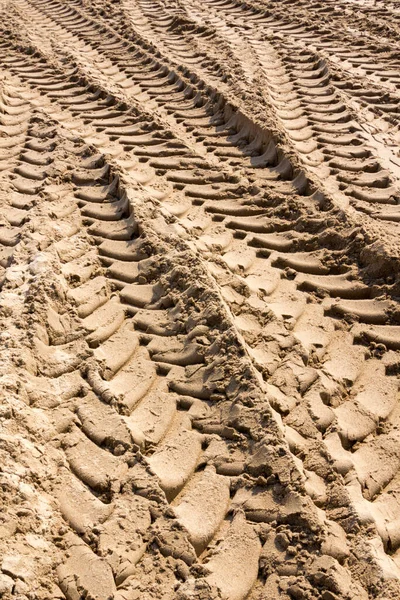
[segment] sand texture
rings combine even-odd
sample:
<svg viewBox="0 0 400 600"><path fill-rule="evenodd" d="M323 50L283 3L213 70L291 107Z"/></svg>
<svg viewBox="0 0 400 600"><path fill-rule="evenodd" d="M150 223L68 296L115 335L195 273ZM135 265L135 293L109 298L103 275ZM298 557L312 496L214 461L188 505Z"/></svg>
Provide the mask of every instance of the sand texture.
<svg viewBox="0 0 400 600"><path fill-rule="evenodd" d="M399 2L376 0L2 0L0 10L0 599L12 600L400 600L400 245L400 131Z"/></svg>

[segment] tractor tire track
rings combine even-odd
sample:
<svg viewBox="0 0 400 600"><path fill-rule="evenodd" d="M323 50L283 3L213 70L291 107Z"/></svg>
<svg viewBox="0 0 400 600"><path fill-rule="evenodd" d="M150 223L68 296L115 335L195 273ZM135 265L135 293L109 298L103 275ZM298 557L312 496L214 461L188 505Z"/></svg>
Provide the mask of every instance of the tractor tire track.
<svg viewBox="0 0 400 600"><path fill-rule="evenodd" d="M79 4L17 2L16 13L30 17L23 33L17 33L11 11L0 47L2 72L14 83L3 91L5 158L2 178L11 191L11 208L30 212L11 234L15 248L4 263L3 304L20 298L11 310L11 330L22 317L26 324L15 337L24 360L6 365L15 390L22 386L27 402L16 422L19 438L37 460L28 477L24 470L32 458L14 457L22 465L17 476L35 482L28 498L46 499L52 527L31 539L7 528L2 579L10 596L36 589L57 597L56 581L66 599L88 595L95 598L209 598L319 597L369 598L398 593L397 470L399 310L395 232L345 207L318 190L317 178L296 170L295 144L284 153L285 141L273 117L272 134L220 95L201 85L187 94L168 77L168 60L138 51L141 62L124 81L107 60L121 67L126 53L119 39L89 41L96 29L102 35L102 16L86 18ZM70 49L52 57L56 41L47 42L35 4L52 17L45 23L54 36L65 30ZM288 69L288 45L278 51ZM33 575L28 566L35 560L44 566ZM84 10L96 14L96 4L84 3ZM8 416L10 435L17 435L13 419ZM43 550L51 548L52 560L46 563ZM377 243L383 230L384 247ZM276 53L276 39L268 48Z"/></svg>

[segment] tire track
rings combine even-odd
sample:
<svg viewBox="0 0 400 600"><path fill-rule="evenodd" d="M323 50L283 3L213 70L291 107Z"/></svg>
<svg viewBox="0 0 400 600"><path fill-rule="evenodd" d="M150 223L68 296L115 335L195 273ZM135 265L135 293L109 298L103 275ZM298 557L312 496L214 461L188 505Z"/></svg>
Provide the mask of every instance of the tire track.
<svg viewBox="0 0 400 600"><path fill-rule="evenodd" d="M116 156L116 164L130 167L129 185L137 178L169 213L169 225L162 225L168 237L177 233L187 239L222 292L226 323L237 332L217 341L204 330L201 315L195 316L195 337L179 328L193 320L188 315L195 279L173 272L177 264L195 259L170 258L158 239L153 244L166 259L153 259L134 242L144 225L135 223L118 174L102 158L92 158L72 177L71 207L76 201L89 234L97 244L62 241L59 253L66 257L63 275L72 286L65 301L76 307L86 333L87 346L81 351L74 345L72 354L89 365L82 369L85 387L129 423L132 441L147 458L144 478L158 482L150 485L151 493L160 498L160 486L187 531L179 537L182 561L198 575L193 549L201 558L210 540L214 540L206 572L194 582L187 575L179 594L198 593L205 580L229 597L245 597L253 586L252 598L277 593L282 578L289 573L297 579L288 585L299 586L305 593L317 585L320 592L345 594L342 582L348 566L375 597L383 574L390 580L396 572L396 551L398 550L392 514L396 514L396 407L398 330L395 297L396 283L385 255L372 267L373 241L321 197L285 195L268 168L260 190L259 171L242 166L242 150L232 157L226 149L220 154L241 176L258 174L251 186L238 187L238 181L221 181L220 161L206 162L187 148L177 148L173 141L160 149L164 124L159 121L155 146L143 143L142 113L129 113L120 100L83 79L78 68L66 79L38 53L35 77L26 74L22 61L6 43L8 55L2 62L57 105L54 114L72 131L79 124L79 117L86 119L85 140ZM81 538L69 538L72 558L59 576L67 597L77 593L76 577L85 579L89 569L79 567L81 560L94 560L109 593L125 594L124 586L135 590L128 576L116 593L112 577L118 579L125 555L126 539L116 544L117 550L96 530L102 519L108 532L118 530L125 503L131 501L122 472L127 463L111 441L112 457L104 458L110 441L79 414L80 397L67 408L78 419L63 436L63 445L69 470L100 495L95 520L83 513L72 523L70 506L62 509L69 524ZM265 423L251 424L266 400L246 396L237 408L237 379L244 379L244 371L234 371L222 360L224 350L234 365L237 355L227 349L243 347L265 380L255 378L254 390L265 389L292 455L281 444L276 455L265 454ZM294 515L306 513L317 519L302 539L303 522L294 516L285 489L294 483L283 479L285 471L295 473L317 507L295 504ZM317 553L312 527L322 527L331 534L323 541L322 553L339 561L299 565L297 558L303 546L308 556ZM227 565L232 565L231 579L252 547L256 556L262 547L258 582L254 587L258 566L250 565L242 589L225 576ZM143 591L148 584L146 572L151 561L156 570L165 567L152 555L138 561ZM211 496L219 508L198 528L209 506L198 501L200 493ZM172 544L163 540L169 530L162 519L156 545L168 556ZM171 567L162 583L173 598L177 565ZM359 570L364 556L377 566L372 581ZM60 377L59 364L47 358L42 368ZM112 495L117 499L114 520L104 513ZM161 392L173 401L165 400L166 413L157 413L157 400ZM227 477L234 492L229 509L225 505ZM95 540L85 539L85 522L95 529ZM196 109L181 110L186 127ZM109 277L104 278L98 265L96 246ZM159 415L144 432L139 429L150 415ZM271 523L273 534L266 536L267 528L254 526L254 522ZM108 472L88 468L88 464L109 464ZM279 451L297 466L282 467ZM216 125L205 127L205 141L211 138ZM235 556L230 556L239 539L246 541ZM280 436L269 417L268 425L275 440ZM230 517L241 506L248 518ZM367 597L358 585L351 592L357 597ZM80 488L69 473L66 486ZM337 232L325 232L329 217ZM133 267L127 249L132 243L134 256ZM316 573L327 568L330 574L321 579ZM238 120L245 131L250 126L243 117ZM360 272L358 263L363 260L368 270ZM213 330L215 313L206 321ZM271 496L280 508L270 509ZM100 445L100 454L87 439ZM135 155L146 169L131 160ZM87 347L96 355L86 358ZM185 442L197 456L189 455ZM267 468L266 482L259 481ZM293 541L300 544L293 555ZM166 512L165 500L157 501ZM148 207L142 210L148 223ZM288 572L280 564L291 563ZM143 389L139 377L146 375Z"/></svg>
<svg viewBox="0 0 400 600"><path fill-rule="evenodd" d="M31 186L26 183L31 169L30 165L34 158L28 147L24 150L24 144L27 138L35 127L35 122L30 109L29 103L18 97L18 85L4 77L1 89L0 123L2 159L0 168L2 183L2 200L4 204L2 216L2 227L0 240L1 246L1 282L4 283L5 269L12 262L15 249L19 242L19 227L24 224L29 216L29 210L34 202L28 195L34 195L41 190L40 177ZM8 176L9 171L13 173L11 182Z"/></svg>
<svg viewBox="0 0 400 600"><path fill-rule="evenodd" d="M293 60L294 48L287 44L290 53L285 58L283 69L288 73L287 77L300 98L300 111L286 112L288 92L274 96L279 101L282 120L285 127L294 129L298 139L306 138L306 128L301 126L301 119L305 118L315 140L315 164L322 153L328 167L328 173L335 176L338 183L338 191L342 191L353 199L353 205L359 209L368 211L376 217L382 212L386 218L396 220L396 209L392 207L398 203L399 193L395 153L390 151L385 140L379 141L371 135L366 127L357 123L354 118L354 112L350 111L339 95L329 88L329 73L325 64L312 53L302 52L302 63ZM279 88L282 78L271 78L271 82L275 89ZM318 90L318 77L325 77L326 84ZM271 56L264 56L267 72L271 66ZM376 210L375 205L393 205L385 209ZM289 120L284 121L286 114Z"/></svg>
<svg viewBox="0 0 400 600"><path fill-rule="evenodd" d="M390 204L396 203L396 198L398 194L396 186L391 185L391 181L385 178L384 171L377 176L369 175L362 176L359 181L353 177L348 173L348 169L352 170L357 167L350 164L345 164L345 159L340 166L346 171L339 174L339 185L335 186L336 195L340 195L340 188L345 189L350 196L355 196L354 205L363 211L367 211L381 219L397 221L396 213L395 209L390 208ZM361 144L367 140L368 145L372 144L377 149L382 151L383 146L375 141L370 134L366 134L364 130L359 128L358 136L360 140L354 135L354 125L350 124L350 135L347 135L348 139ZM319 127L324 130L329 129L329 131L324 135L336 144L338 143L336 130L332 134L331 130L335 125L329 125L325 122L327 117L320 116L319 119L324 121ZM395 159L389 152L385 163L388 168L392 170L395 166ZM389 203L389 208L385 210L376 212L375 207L371 208L371 203L375 205L378 203ZM342 138L339 134L340 139L346 140L346 131L340 131ZM349 149L346 153L346 156L353 156L354 150ZM318 145L324 136L321 131L317 143ZM297 127L297 121L293 122L291 119L290 123L292 127ZM353 185L347 190L350 176ZM336 171L336 162L333 168L328 169L331 171ZM387 187L387 191L380 191L382 186ZM370 154L371 150L364 150L364 154ZM320 173L320 180L324 179L324 173ZM343 115L339 114L338 119L343 121ZM301 135L296 138L304 139L304 135ZM337 151L335 144L332 151ZM341 126L336 123L336 128ZM358 149L359 155L362 149ZM315 102L315 97L311 99ZM313 157L309 160L313 161ZM368 184L371 189L368 189Z"/></svg>
<svg viewBox="0 0 400 600"><path fill-rule="evenodd" d="M161 51L168 54L178 66L186 65L200 73L199 68L205 72L201 77L207 79L222 90L231 88L236 93L238 88L243 92L245 86L241 84L244 74L233 61L229 47L221 37L217 37L214 28L207 26L200 20L193 20L186 12L183 7L178 7L172 12L170 5L167 9L161 4L141 2L136 6L132 3L126 3L122 5L127 17L132 23L134 29L147 36L150 42L157 44L162 44ZM210 43L211 39L213 44L218 46L218 50L210 53ZM153 27L157 32L158 37L154 38ZM251 73L245 74L251 78ZM224 64L229 66L228 70Z"/></svg>
<svg viewBox="0 0 400 600"><path fill-rule="evenodd" d="M141 71L137 72L136 78L134 69L130 74L136 85L144 85L143 90L150 94L158 105L158 109L162 115L164 120L168 120L166 113L176 114L174 126L176 127L176 122L182 123L182 128L186 129L186 136L192 144L196 138L201 142L208 124L211 117L215 116L215 124L230 122L231 115L237 111L237 107L231 106L218 91L198 79L195 73L187 73L190 78L186 80L186 87L182 90L180 76L175 87L171 87L169 78L165 81L160 80L159 65L154 67L150 69L149 80L142 84L143 78ZM216 154L220 160L224 157L237 159L235 164L240 165L238 152L224 153L217 146L217 150L209 144L205 150L210 154ZM200 114L195 111L188 126L185 122L179 112L193 109L198 107ZM267 139L263 142L267 146L271 139L271 132L265 131ZM225 143L221 141L221 148L233 146L235 142ZM124 21L120 26L126 34L127 25ZM128 55L123 57L124 69L128 58ZM121 38L116 37L116 43L121 46ZM221 112L221 108L228 113L226 118ZM115 51L109 56L116 60ZM174 72L170 72L173 82L175 79ZM167 61L165 61L165 67L171 69ZM221 136L216 135L215 137L224 137L224 132ZM251 143L249 148L254 152ZM205 111L200 111L203 106ZM193 133L189 138L188 133ZM95 27L92 31L95 35ZM107 47L103 51L108 52ZM147 62L148 56L144 56ZM199 130L196 125L200 126Z"/></svg>
<svg viewBox="0 0 400 600"><path fill-rule="evenodd" d="M198 463L202 437L191 432L190 418L177 412L177 394L168 391L166 364L195 364L204 360L192 352L194 341L190 345L188 358L179 350L187 335L176 335L183 324L180 320L168 326L168 312L140 299L138 308L135 299L121 292L125 305L119 304L102 275L95 247L85 233L80 231L76 215L77 205L68 186L50 183L43 190L51 204L58 200L57 230L64 235L50 248L62 264L53 290L51 280L40 276L31 284L27 307L34 316L34 325L28 320L28 329L32 329L32 349L37 362L37 373L29 377L29 395L37 413L50 412L53 428L46 430L46 421L40 432L52 446L55 426L57 443L64 449L66 459L47 490L59 500L61 513L75 534L63 531L63 543L67 546L68 558L58 570L61 588L68 599L85 592L97 597L126 597L130 587L127 581L144 551L140 532L151 525L150 509L163 504L163 493L134 455L147 444L156 445L171 428L168 440L147 462L171 500L177 494ZM102 261L113 258L110 272L117 280L127 280L119 261L134 261L140 270L140 258L151 255L151 243L144 240L131 241L133 230L118 217L111 197L106 215L99 198L107 197L110 186L104 185L109 168L98 155L91 157L85 145L82 150L74 151L75 193L84 218L88 217L87 203L93 204L97 219L96 237ZM199 489L207 496L213 488L220 497L219 518L198 532L199 540L191 546L185 537L179 545L179 526L175 525L174 544L168 541L169 524L154 537L166 556L173 554L190 566L195 558L193 547L200 553L225 516L230 484L210 466L197 474L191 496L184 495L175 510L183 512L181 519L185 524L184 506ZM257 546L257 538L239 516L227 524L227 536L240 535L242 544ZM3 571L9 576L27 581L33 576L28 569L18 568L18 556L10 554L10 559L3 563ZM41 157L47 154L49 132L47 127L36 143L30 142ZM210 565L211 586L222 578L219 571L221 548ZM163 351L158 376L147 347L157 356ZM76 160L83 153L84 172L76 171ZM172 598L173 591L163 580L163 594ZM45 265L45 251L31 263ZM251 586L258 573L253 567L251 581L243 584ZM132 323L145 333L140 341ZM55 401L55 390L62 390L62 401ZM62 279L63 274L73 285L70 291ZM189 397L184 404L188 410L195 401ZM140 409L132 415L133 406L141 400ZM124 201L123 194L116 191L119 204ZM135 269L131 267L129 277L135 280ZM71 301L77 305L77 311L70 310ZM82 334L86 332L88 345L83 343ZM177 472L182 457L185 467ZM131 296L142 290L137 285ZM135 317L125 322L132 310ZM58 152L64 143L58 138ZM115 587L123 585L122 591L118 594ZM176 475L169 468L175 463ZM125 211L130 209L125 196ZM36 167L37 178L43 172ZM196 539L196 529L189 538ZM89 388L97 390L97 397Z"/></svg>
<svg viewBox="0 0 400 600"><path fill-rule="evenodd" d="M320 20L321 13L323 16L323 22L325 26L329 23L335 30L342 28L346 31L351 32L356 35L366 37L380 44L384 41L388 41L392 38L396 39L396 25L398 26L399 16L394 5L390 6L386 3L381 3L381 7L371 4L367 8L366 3L360 4L357 3L357 9L348 2L341 2L337 4L331 2L325 3L322 7L319 2L306 3L302 2L297 5L298 11L302 9L307 13L312 15L316 20ZM345 18L341 17L345 14Z"/></svg>
<svg viewBox="0 0 400 600"><path fill-rule="evenodd" d="M10 125L4 126L2 138L8 148L12 148L13 158L2 171L2 209L4 220L1 243L2 265L1 314L2 359L1 444L2 465L1 474L2 517L1 524L1 567L0 584L3 598L22 596L29 590L28 580L33 580L34 584L30 589L37 589L37 598L47 598L57 590L52 573L55 564L62 559L62 554L51 538L61 523L49 497L46 493L44 482L53 476L55 471L54 455L56 451L51 449L45 454L43 439L35 434L46 428L39 412L30 406L25 384L26 378L35 372L35 361L30 351L25 308L29 300L30 279L34 278L40 268L40 261L33 260L41 245L46 246L46 235L40 227L40 195L54 166L51 133L22 93L24 88L14 79L4 77L3 102L13 107L23 107L23 111L16 114L26 117L20 123L23 135L14 135ZM37 150L42 138L47 136L49 141L44 160Z"/></svg>
<svg viewBox="0 0 400 600"><path fill-rule="evenodd" d="M65 452L64 463L45 491L59 500L60 510L69 528L61 534L68 558L57 570L61 588L68 599L87 592L97 598L125 598L130 589L138 590L136 562L141 561L146 572L151 559L143 560L144 545L140 532L151 526L150 503L154 520L155 538L162 553L191 566L218 531L218 545L206 562L205 586L221 589L223 597L245 598L257 577L262 528L251 519L247 524L237 506L233 520L228 509L231 484L236 495L251 489L253 477L261 494L260 473L269 472L275 451L268 451L268 468L260 452L265 446L265 435L256 423L238 428L216 421L215 407L228 401L238 407L241 393L247 397L252 376L247 365L246 385L239 384L220 354L221 346L234 341L216 303L210 313L211 289L204 290L211 329L199 308L204 289L188 270L182 270L183 253L179 253L180 268L173 268L164 249L163 265L152 259L151 242L141 235L137 238L126 222L132 216L115 210L127 196L116 176L99 155L93 155L76 139L71 139L73 197L67 180L46 186L43 190L51 205L57 199L57 226L61 237L48 248L54 257L51 266L59 276L49 281L42 271L31 285L27 308L34 317L28 325L32 332L31 348L37 364L36 373L29 376L28 395L37 412L50 414L54 430L43 427L40 434ZM164 508L162 489L187 534L180 540L175 524L172 548L168 540L171 523L162 524L156 507ZM291 531L289 498L304 502L293 490L285 501L288 482L280 481L280 532ZM54 127L46 127L34 151L46 154L49 137L54 140ZM90 241L76 217L76 205L95 239L99 254L90 251ZM194 315L184 315L185 303L192 298L197 285L199 295ZM164 597L172 597L177 582L168 583L166 575L162 582ZM111 286L99 271L98 257L108 265ZM216 327L225 331L226 340L209 338ZM315 541L302 538L301 546L313 548ZM278 431L271 421L268 431L279 439ZM55 401L54 390L62 390L62 401ZM310 534L318 527L310 514ZM184 587L191 589L199 589L199 580ZM33 261L46 263L45 252ZM234 476L249 472L243 483ZM149 585L144 574L139 590ZM246 574L239 568L246 555L246 560ZM57 138L58 155L65 142ZM127 273L138 284L126 283ZM149 454L146 468L140 456ZM8 570L17 580L19 570ZM222 375L216 379L215 362ZM159 280L159 266L166 275ZM302 510L312 510L306 501ZM251 437L244 433L250 425ZM76 169L83 157L82 170ZM161 592L153 587L156 598ZM134 268L125 268L133 260ZM234 382L234 391L226 392ZM122 288L117 296L111 292ZM86 345L81 334L86 333Z"/></svg>
<svg viewBox="0 0 400 600"><path fill-rule="evenodd" d="M210 0L209 5L221 7L226 15L230 15L235 18L244 14L249 24L260 24L276 32L281 32L293 38L307 42L317 47L332 49L339 59L350 62L356 68L362 63L368 69L369 74L376 73L381 85L385 86L385 80L392 80L394 84L398 84L398 72L396 72L396 47L385 38L373 39L369 45L365 41L365 36L370 34L364 30L358 32L356 28L347 27L347 22L341 29L331 23L327 26L326 15L318 9L313 11L311 6L307 4L307 15L302 15L301 11L292 11L289 18L286 9L277 4L264 8L259 5L255 6L251 1L240 3L235 0L231 2L217 2ZM382 61L389 60L390 65L387 73L381 77L376 64L376 53L382 56ZM319 14L323 14L323 22L319 24ZM331 27L336 28L333 35ZM389 57L384 55L389 50ZM311 24L309 18L314 18Z"/></svg>
<svg viewBox="0 0 400 600"><path fill-rule="evenodd" d="M370 124L356 123L354 110L349 110L348 101L343 102L343 94L335 89L335 82L330 75L326 60L305 48L304 41L299 48L298 44L274 35L268 41L260 28L252 30L250 37L244 27L238 29L248 41L248 46L258 57L266 82L267 93L275 108L279 121L286 131L288 140L293 143L306 166L315 170L322 185L337 197L350 196L355 207L380 219L397 221L396 208L389 207L376 210L378 203L396 205L398 201L398 159L390 147L396 148L396 140L383 134L377 137ZM376 166L372 168L377 174L368 174L370 161ZM338 181L331 187L326 183L333 179ZM353 176L358 170L361 174L360 178ZM382 157L383 169L379 162L378 156ZM393 107L397 112L398 102ZM331 167L330 160L333 156L333 163ZM398 114L394 122L398 123Z"/></svg>
<svg viewBox="0 0 400 600"><path fill-rule="evenodd" d="M279 18L279 9L275 5L274 13L252 8L251 4L247 3L242 4L239 11L234 8L235 4L226 3L223 8L227 25L231 27L237 27L246 36L249 31L257 37L267 32L283 41L289 39L305 49L310 49L319 53L341 73L337 86L353 89L352 85L348 86L346 80L350 77L357 80L358 87L364 83L364 94L368 99L369 87L381 87L380 99L383 107L385 102L392 102L392 106L387 107L388 111L392 110L394 122L398 123L398 116L396 106L398 102L398 95L396 91L398 86L398 68L396 50L394 46L388 53L386 46L378 50L379 42L372 44L365 49L365 41L354 42L354 34L347 36L337 33L332 37L332 30L325 30L315 25L311 26L304 18L302 26L287 20L287 16L283 19ZM381 51L383 59L389 61L388 77L379 75L386 69L385 64L380 64L376 67L376 51ZM246 23L244 27L242 18L238 23L237 16L246 15ZM212 10L216 6L214 2L209 2L208 6ZM337 44L338 40L342 41L343 46ZM392 83L388 83L389 78L393 78ZM391 97L390 92L396 93ZM219 13L214 11L214 15Z"/></svg>

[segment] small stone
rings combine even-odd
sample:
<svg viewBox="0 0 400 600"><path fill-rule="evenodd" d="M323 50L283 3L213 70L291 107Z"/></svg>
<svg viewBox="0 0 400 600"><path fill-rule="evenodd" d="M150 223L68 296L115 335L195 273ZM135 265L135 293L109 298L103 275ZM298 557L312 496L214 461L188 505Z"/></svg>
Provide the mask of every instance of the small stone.
<svg viewBox="0 0 400 600"><path fill-rule="evenodd" d="M185 562L179 560L177 561L176 572L178 577L184 581L186 581L190 576L190 570L188 566Z"/></svg>
<svg viewBox="0 0 400 600"><path fill-rule="evenodd" d="M14 585L14 580L9 576L5 574L0 574L0 597L7 593L11 593L12 590Z"/></svg>
<svg viewBox="0 0 400 600"><path fill-rule="evenodd" d="M32 576L34 563L32 559L26 556L18 555L6 555L3 559L1 567L3 572L15 578L19 578L24 580L28 579Z"/></svg>
<svg viewBox="0 0 400 600"><path fill-rule="evenodd" d="M288 537L285 533L281 532L283 533L278 533L276 536L275 541L278 546L284 550L285 550L289 547L290 543L290 541Z"/></svg>
<svg viewBox="0 0 400 600"><path fill-rule="evenodd" d="M276 565L276 572L281 576L296 576L298 571L298 561L294 562L291 562L287 560L286 560L281 563Z"/></svg>
<svg viewBox="0 0 400 600"><path fill-rule="evenodd" d="M287 590L292 597L297 600L303 600L305 597L305 590L304 590L297 584L293 585L291 585Z"/></svg>
<svg viewBox="0 0 400 600"><path fill-rule="evenodd" d="M332 592L328 590L324 590L322 593L321 598L321 600L339 600L337 595Z"/></svg>
<svg viewBox="0 0 400 600"><path fill-rule="evenodd" d="M115 456L120 456L126 453L126 449L122 444L118 444L114 447L114 451L113 451Z"/></svg>
<svg viewBox="0 0 400 600"><path fill-rule="evenodd" d="M29 590L29 586L25 582L20 579L17 579L13 590L14 594L26 594Z"/></svg>
<svg viewBox="0 0 400 600"><path fill-rule="evenodd" d="M10 520L0 526L0 539L2 539L10 537L16 532L17 526L17 522L11 519Z"/></svg>
<svg viewBox="0 0 400 600"><path fill-rule="evenodd" d="M286 592L288 589L290 585L290 583L289 578L285 577L282 577L278 582L278 586L281 591Z"/></svg>

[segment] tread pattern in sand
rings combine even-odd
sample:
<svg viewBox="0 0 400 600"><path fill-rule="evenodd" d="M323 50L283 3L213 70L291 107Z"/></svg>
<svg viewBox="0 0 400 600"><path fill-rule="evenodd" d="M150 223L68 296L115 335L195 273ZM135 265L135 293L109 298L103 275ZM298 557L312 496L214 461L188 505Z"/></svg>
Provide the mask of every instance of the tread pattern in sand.
<svg viewBox="0 0 400 600"><path fill-rule="evenodd" d="M400 346L397 268L398 140L396 55L388 51L378 64L371 44L392 46L396 14L389 2L379 8L345 2L356 27L368 27L369 42L361 47L341 28L331 1L323 12L336 34L327 33L318 2L298 2L298 17L289 16L284 3L254 7L252 2L148 2L71 2L14 0L2 16L0 50L1 177L4 230L1 234L1 303L15 352L4 338L5 375L15 396L5 417L7 439L18 439L18 453L4 449L8 476L4 502L12 507L4 525L1 585L9 596L40 590L38 598L217 598L379 598L399 592L398 479L398 353ZM35 512L18 529L12 491ZM392 26L383 26L388 13L393 16ZM385 41L379 41L379 22L384 29Z"/></svg>

